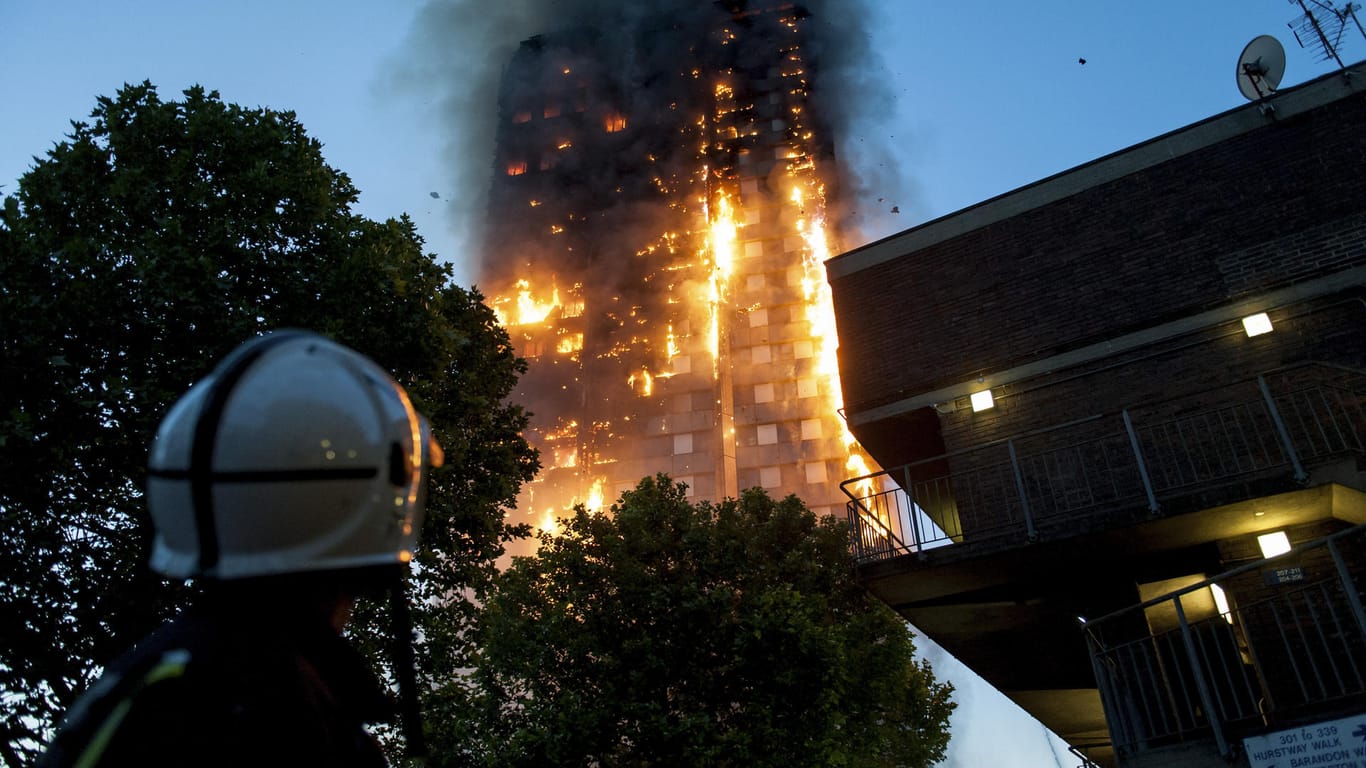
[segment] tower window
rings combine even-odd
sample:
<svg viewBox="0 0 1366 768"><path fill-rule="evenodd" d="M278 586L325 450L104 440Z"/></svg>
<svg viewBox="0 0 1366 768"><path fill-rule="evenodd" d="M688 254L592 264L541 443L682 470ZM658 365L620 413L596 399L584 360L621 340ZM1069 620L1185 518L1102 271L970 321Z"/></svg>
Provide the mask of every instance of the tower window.
<svg viewBox="0 0 1366 768"><path fill-rule="evenodd" d="M754 397L756 403L766 403L775 401L775 388L773 383L762 383L754 386Z"/></svg>
<svg viewBox="0 0 1366 768"><path fill-rule="evenodd" d="M762 424L757 427L757 443L760 445L769 445L778 443L778 432L776 424Z"/></svg>
<svg viewBox="0 0 1366 768"><path fill-rule="evenodd" d="M826 466L822 461L804 464L805 481L809 484L826 483L828 478Z"/></svg>
<svg viewBox="0 0 1366 768"><path fill-rule="evenodd" d="M822 438L822 425L820 419L803 419L800 425L802 440L813 440Z"/></svg>

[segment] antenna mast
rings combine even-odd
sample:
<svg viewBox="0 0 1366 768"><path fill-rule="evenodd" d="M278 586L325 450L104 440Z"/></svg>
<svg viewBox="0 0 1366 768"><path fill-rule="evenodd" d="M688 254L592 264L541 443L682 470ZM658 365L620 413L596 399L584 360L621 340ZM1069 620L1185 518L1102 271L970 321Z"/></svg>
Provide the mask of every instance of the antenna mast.
<svg viewBox="0 0 1366 768"><path fill-rule="evenodd" d="M1303 16L1288 25L1301 47L1315 51L1321 61L1334 60L1340 69L1346 69L1337 52L1349 18L1366 40L1366 32L1355 13L1362 6L1349 0L1341 10L1336 8L1330 0L1289 0L1293 4L1297 4L1303 12ZM1313 11L1311 5L1319 9L1322 18Z"/></svg>

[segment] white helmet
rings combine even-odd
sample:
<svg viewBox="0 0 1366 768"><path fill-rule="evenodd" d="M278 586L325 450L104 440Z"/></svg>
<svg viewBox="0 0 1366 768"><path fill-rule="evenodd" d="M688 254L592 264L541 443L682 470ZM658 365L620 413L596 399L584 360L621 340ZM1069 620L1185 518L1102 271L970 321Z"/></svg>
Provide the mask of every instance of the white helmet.
<svg viewBox="0 0 1366 768"><path fill-rule="evenodd" d="M427 468L441 464L441 451L402 387L370 359L318 335L301 331L281 331L247 341L222 361L207 378L193 386L164 417L150 451L147 499L155 530L151 569L174 578L202 577L221 580L402 563L411 560L423 516Z"/></svg>

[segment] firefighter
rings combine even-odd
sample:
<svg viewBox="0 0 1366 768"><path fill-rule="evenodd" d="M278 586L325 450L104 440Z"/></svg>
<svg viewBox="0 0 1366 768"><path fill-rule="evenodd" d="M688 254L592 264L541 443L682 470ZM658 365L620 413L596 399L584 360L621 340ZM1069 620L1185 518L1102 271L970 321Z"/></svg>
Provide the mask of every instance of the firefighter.
<svg viewBox="0 0 1366 768"><path fill-rule="evenodd" d="M398 588L419 536L428 470L441 464L441 451L402 387L366 357L311 332L281 331L247 341L186 393L165 415L150 449L147 498L155 533L150 568L168 578L199 582L203 599L132 648L73 706L40 766L382 766L386 761L366 725L391 719L394 707L383 685L341 633L358 595L391 588L396 608L407 607ZM411 714L416 712L407 610L396 610L397 670ZM420 748L420 725L405 723L410 749Z"/></svg>

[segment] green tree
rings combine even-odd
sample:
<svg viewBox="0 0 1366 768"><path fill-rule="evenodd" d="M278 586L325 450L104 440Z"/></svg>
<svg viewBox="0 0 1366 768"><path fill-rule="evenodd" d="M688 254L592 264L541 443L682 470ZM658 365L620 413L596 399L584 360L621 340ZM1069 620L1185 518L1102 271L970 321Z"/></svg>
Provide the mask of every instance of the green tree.
<svg viewBox="0 0 1366 768"><path fill-rule="evenodd" d="M168 405L238 342L269 329L298 326L321 331L375 358L407 387L446 450L447 466L433 475L416 592L420 671L433 689L465 664L463 637L474 610L469 601L493 575L504 540L529 532L506 525L501 512L537 467L536 457L519 435L526 417L504 401L524 367L478 293L452 284L450 268L433 260L408 218L378 222L350 212L358 193L346 176L325 164L320 142L308 136L292 113L227 105L215 93L191 87L180 101L163 101L148 82L99 99L92 115L32 166L0 213L0 627L0 762L23 765L100 667L168 615L178 594L144 567L151 537L142 499L146 446Z"/></svg>
<svg viewBox="0 0 1366 768"><path fill-rule="evenodd" d="M819 519L794 496L778 502L757 488L720 503L689 504L683 487L661 475L624 494L609 515L592 515L579 508L559 536L544 535L537 556L519 559L500 579L481 622L481 658L473 679L481 690L470 762L492 766L928 766L943 758L948 739L951 685L938 683L926 663L916 661L908 626L855 582L845 526L831 518Z"/></svg>

